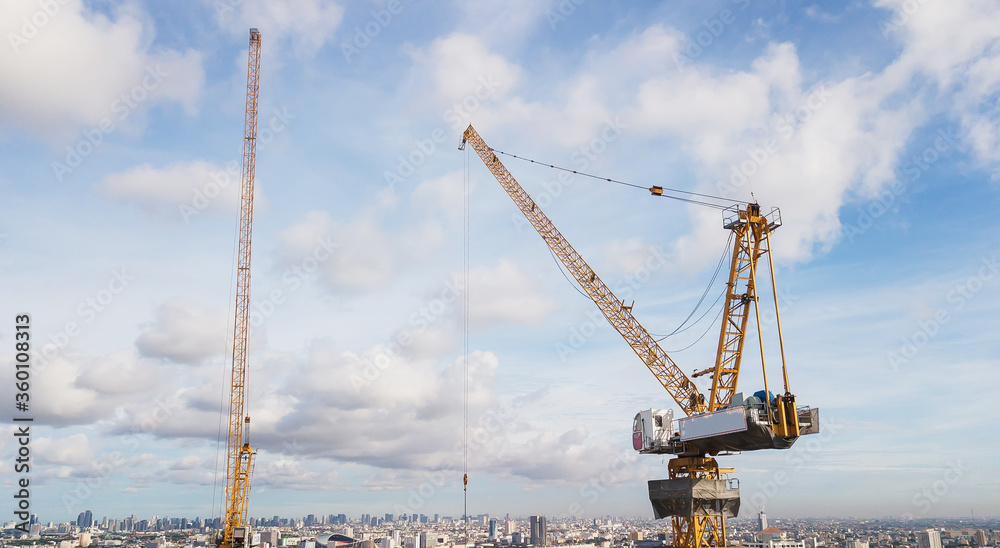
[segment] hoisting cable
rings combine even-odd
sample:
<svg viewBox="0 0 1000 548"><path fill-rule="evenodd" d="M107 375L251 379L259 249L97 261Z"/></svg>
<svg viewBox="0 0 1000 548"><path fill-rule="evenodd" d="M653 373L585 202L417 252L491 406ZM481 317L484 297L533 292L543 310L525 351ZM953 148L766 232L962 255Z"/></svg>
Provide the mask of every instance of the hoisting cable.
<svg viewBox="0 0 1000 548"><path fill-rule="evenodd" d="M464 260L463 322L464 352L464 417L463 448L464 454L463 471L463 515L465 534L465 542L468 543L468 527L469 523L467 503L468 485L468 451L469 415L469 327L470 239L470 152L467 148L465 157L464 176L464 240L463 244Z"/></svg>
<svg viewBox="0 0 1000 548"><path fill-rule="evenodd" d="M699 324L714 308L726 294L726 290L724 289L713 302L702 314L695 322L669 335L660 336L656 340L657 342L661 342L667 338L676 334L682 333ZM659 335L654 335L655 337Z"/></svg>
<svg viewBox="0 0 1000 548"><path fill-rule="evenodd" d="M223 417L225 414L227 393L225 389L230 379L228 373L231 373L231 369L223 367L221 383L223 389L220 395L220 406L217 436L217 446L213 484L212 516L215 516L216 496L221 495L218 500L219 504L220 516L228 510L225 506L225 491L218 491L219 477L219 463L221 454ZM227 317L233 317L232 303L235 299L236 269L234 268L231 273L229 300L230 305L227 311ZM233 236L231 264L237 264L237 259L240 229L238 222L234 228ZM227 323L225 345L227 349L234 336ZM226 362L231 364L232 352L228 352ZM238 206L235 214L240 215Z"/></svg>
<svg viewBox="0 0 1000 548"><path fill-rule="evenodd" d="M742 201L723 197L715 196L689 191L664 187L657 187L662 191L688 195L725 202L725 204L718 204L666 194L654 194L659 196L704 206L720 210L724 210L735 205L742 204ZM647 187L614 179L599 176L534 160L495 149L492 149L495 153L562 171L579 175L597 180L647 190L651 189Z"/></svg>
<svg viewBox="0 0 1000 548"><path fill-rule="evenodd" d="M670 350L664 350L665 352L672 353L677 353L682 352L690 348L699 342L714 326L718 320L725 308L724 305L719 311L714 319L708 326L701 336L686 347L680 349Z"/></svg>
<svg viewBox="0 0 1000 548"><path fill-rule="evenodd" d="M682 333L700 323L727 292L722 291L709 307L690 325L684 326L700 307L716 280L726 257L729 253L729 247L732 241L733 235L731 232L719 262L712 277L698 302L683 322L669 334L664 335L650 334L656 337L656 342L660 342L676 334ZM568 276L564 267L550 248L550 254L558 270L573 289L583 297L592 300L590 296L581 290L578 284ZM691 347L693 344L675 352L683 351ZM695 342L696 343L704 337L703 333Z"/></svg>
<svg viewBox="0 0 1000 548"><path fill-rule="evenodd" d="M657 341L658 342L687 329L682 329L685 325L697 311L700 307L714 284L729 253L730 246L733 239L733 232L730 232L721 256L713 275L696 305L682 323L670 333L666 335L653 335L660 337ZM693 325L694 325L704 317L704 313Z"/></svg>

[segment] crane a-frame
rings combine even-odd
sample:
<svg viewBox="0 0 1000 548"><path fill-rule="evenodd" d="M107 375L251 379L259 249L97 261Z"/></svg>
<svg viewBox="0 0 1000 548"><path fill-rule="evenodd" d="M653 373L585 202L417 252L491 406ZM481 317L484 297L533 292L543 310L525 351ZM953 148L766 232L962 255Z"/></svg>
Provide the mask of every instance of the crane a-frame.
<svg viewBox="0 0 1000 548"><path fill-rule="evenodd" d="M818 432L818 410L796 407L795 398L789 391L783 343L781 347L784 393L773 397L767 388L766 373L764 390L745 400L736 391L751 303L757 320L759 338L761 334L756 284L758 259L764 254L769 258L772 290L775 286L769 234L781 224L777 208L765 215L756 203L726 210L723 225L734 233L734 244L716 362L714 367L693 373L692 378L712 373L712 387L707 399L632 314L632 306L619 299L583 259L470 125L464 132L461 148L469 143L535 229L581 287L688 416L674 424L672 412L654 409L638 413L633 424L633 447L640 452L677 455L668 463L669 479L649 481L649 494L656 518L672 517L674 546L697 548L705 546L726 546L725 518L737 515L739 508L739 490L723 476L734 471L720 468L713 456L719 453L790 447L800 435ZM778 320L778 336L781 341L777 297L775 291L775 313ZM656 186L649 189L653 195L663 195L663 188ZM761 364L764 369L763 341L761 337Z"/></svg>
<svg viewBox="0 0 1000 548"><path fill-rule="evenodd" d="M222 535L219 541L221 548L239 548L251 545L251 534L245 524L254 452L249 442L250 418L245 409L245 400L247 384L247 358L250 303L250 267L258 103L261 36L257 28L251 28L249 38L248 67L240 207L239 236L236 279L236 291L227 452L227 471Z"/></svg>

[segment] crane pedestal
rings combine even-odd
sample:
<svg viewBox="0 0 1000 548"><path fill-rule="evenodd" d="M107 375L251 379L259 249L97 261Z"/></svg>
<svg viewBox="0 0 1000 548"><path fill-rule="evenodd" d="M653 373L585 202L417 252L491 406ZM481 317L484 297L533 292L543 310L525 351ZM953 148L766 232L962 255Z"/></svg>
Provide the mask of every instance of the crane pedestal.
<svg viewBox="0 0 1000 548"><path fill-rule="evenodd" d="M725 519L737 516L740 504L739 491L736 480L724 479L721 474L732 473L733 469L720 469L713 457L681 457L669 461L670 479L648 481L649 495L656 519L672 517L673 546L686 548L723 547L727 546L725 534Z"/></svg>

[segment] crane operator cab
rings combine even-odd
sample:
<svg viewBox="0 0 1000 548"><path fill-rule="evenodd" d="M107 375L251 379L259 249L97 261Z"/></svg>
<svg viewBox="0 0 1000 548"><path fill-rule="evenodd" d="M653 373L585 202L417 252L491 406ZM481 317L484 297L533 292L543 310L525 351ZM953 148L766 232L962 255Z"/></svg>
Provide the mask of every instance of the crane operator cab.
<svg viewBox="0 0 1000 548"><path fill-rule="evenodd" d="M642 454L672 454L680 456L715 455L721 452L737 452L764 449L785 449L790 447L799 436L817 433L819 429L819 409L806 407L794 408L794 396L770 396L770 403L765 405L765 391L760 391L747 398L741 393L735 394L730 405L719 410L674 420L672 410L650 409L638 412L634 419L632 436L633 448ZM789 416L789 406L794 414ZM796 431L794 435L782 435Z"/></svg>

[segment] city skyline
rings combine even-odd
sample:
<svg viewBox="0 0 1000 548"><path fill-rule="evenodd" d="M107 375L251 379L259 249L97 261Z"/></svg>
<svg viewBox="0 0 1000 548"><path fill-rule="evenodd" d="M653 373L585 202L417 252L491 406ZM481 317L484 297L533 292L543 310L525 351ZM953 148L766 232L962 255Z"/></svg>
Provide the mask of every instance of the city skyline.
<svg viewBox="0 0 1000 548"><path fill-rule="evenodd" d="M799 404L819 408L820 430L790 448L720 456L719 465L737 469L744 515L896 517L1000 515L992 398L1000 389L998 220L1000 164L1000 2L881 0L805 4L743 0L614 3L570 0L456 2L283 0L208 0L177 6L146 0L44 0L0 3L0 194L0 343L5 361L0 403L11 418L0 438L0 458L8 468L30 447L30 468L0 475L3 493L30 493L30 512L62 524L95 507L109 514L217 516L226 475L219 456L232 340L234 245L246 87L247 31L259 27L262 44L247 403L256 462L248 512L252 516L370 513L462 515L465 472L472 514L516 508L526 516L652 516L646 482L668 477L663 458L635 453L631 439L634 414L649 408L681 410L589 299L582 296L476 154L458 150L463 129L473 123L489 146L572 172L501 156L513 175L687 375L715 363L723 280L712 277L727 247L722 215L693 203L650 197L649 187L660 186L781 208L773 246L784 346L772 342L777 318L761 316L771 391L786 354L790 389ZM748 395L765 388L756 333L750 333L739 388ZM19 357L20 316L30 317L31 367ZM693 381L707 394L709 378Z"/></svg>

